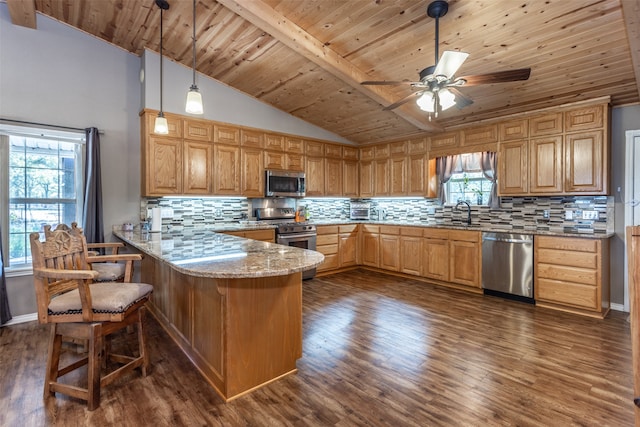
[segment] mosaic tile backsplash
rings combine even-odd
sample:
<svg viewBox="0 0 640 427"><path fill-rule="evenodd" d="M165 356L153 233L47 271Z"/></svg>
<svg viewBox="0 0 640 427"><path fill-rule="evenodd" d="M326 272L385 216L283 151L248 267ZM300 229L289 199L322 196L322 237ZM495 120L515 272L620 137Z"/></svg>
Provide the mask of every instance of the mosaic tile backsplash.
<svg viewBox="0 0 640 427"><path fill-rule="evenodd" d="M532 231L571 232L601 234L614 233L614 200L612 196L559 196L557 197L502 197L500 209L491 209L486 206L471 206L471 225L509 231ZM322 198L305 198L296 201L298 206L306 206L310 213L310 220L326 221L349 220L350 200L366 201L371 203L371 220L397 221L416 224L465 225L467 212L462 210L456 210L454 205L440 206L437 200L418 198L360 199ZM244 219L254 219L251 210L252 203L251 199L235 198L148 198L141 201L141 219L146 219L148 209L160 206L163 212L163 227L206 227L224 221L236 221Z"/></svg>

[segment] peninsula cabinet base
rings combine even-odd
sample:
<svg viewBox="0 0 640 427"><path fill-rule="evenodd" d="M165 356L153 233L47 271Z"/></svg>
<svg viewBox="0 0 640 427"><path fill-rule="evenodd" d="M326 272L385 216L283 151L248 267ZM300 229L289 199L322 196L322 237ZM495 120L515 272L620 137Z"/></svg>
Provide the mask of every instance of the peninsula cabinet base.
<svg viewBox="0 0 640 427"><path fill-rule="evenodd" d="M143 280L155 284L150 311L204 377L215 389L225 401L229 401L286 375L297 371L296 362L302 355L302 276L299 272L284 276L249 278L211 278L186 275L151 257L145 257L142 262L141 275Z"/></svg>

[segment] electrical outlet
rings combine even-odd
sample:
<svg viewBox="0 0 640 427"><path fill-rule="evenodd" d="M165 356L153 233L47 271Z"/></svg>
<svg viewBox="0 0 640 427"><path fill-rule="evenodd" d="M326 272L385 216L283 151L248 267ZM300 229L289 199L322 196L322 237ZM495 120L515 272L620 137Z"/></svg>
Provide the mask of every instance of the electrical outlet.
<svg viewBox="0 0 640 427"><path fill-rule="evenodd" d="M595 210L591 210L589 211L585 210L584 212L583 210L583 219L594 220L598 220L599 218L599 212Z"/></svg>
<svg viewBox="0 0 640 427"><path fill-rule="evenodd" d="M162 207L161 212L161 217L164 218L173 218L174 212L172 208L168 207Z"/></svg>
<svg viewBox="0 0 640 427"><path fill-rule="evenodd" d="M543 218L548 219L550 218L550 211L548 210L544 210L543 213Z"/></svg>
<svg viewBox="0 0 640 427"><path fill-rule="evenodd" d="M574 212L570 210L566 211L565 212L565 220L573 220L574 216Z"/></svg>

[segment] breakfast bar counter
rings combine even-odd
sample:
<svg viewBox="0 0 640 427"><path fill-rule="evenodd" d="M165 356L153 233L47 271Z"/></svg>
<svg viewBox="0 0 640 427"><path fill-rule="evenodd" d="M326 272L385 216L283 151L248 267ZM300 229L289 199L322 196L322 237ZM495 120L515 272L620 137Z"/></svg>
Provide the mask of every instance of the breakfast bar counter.
<svg viewBox="0 0 640 427"><path fill-rule="evenodd" d="M325 257L318 252L236 237L206 230L175 233L154 233L115 231L114 235L144 255L141 265L141 280L154 286L149 309L171 337L224 400L228 401L288 374L296 371L296 362L302 355L302 271L321 264Z"/></svg>

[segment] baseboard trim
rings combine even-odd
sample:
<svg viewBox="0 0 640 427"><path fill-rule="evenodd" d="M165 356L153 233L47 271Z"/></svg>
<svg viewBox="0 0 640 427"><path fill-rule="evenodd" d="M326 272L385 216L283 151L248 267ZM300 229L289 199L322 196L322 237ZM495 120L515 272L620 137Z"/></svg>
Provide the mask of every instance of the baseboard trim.
<svg viewBox="0 0 640 427"><path fill-rule="evenodd" d="M3 325L2 326L2 327L7 326L9 326L32 321L37 321L38 318L37 313L30 313L32 314L27 314L23 315L15 316L8 322Z"/></svg>
<svg viewBox="0 0 640 427"><path fill-rule="evenodd" d="M613 310L623 312L625 312L624 308L624 304L610 303L610 309Z"/></svg>

